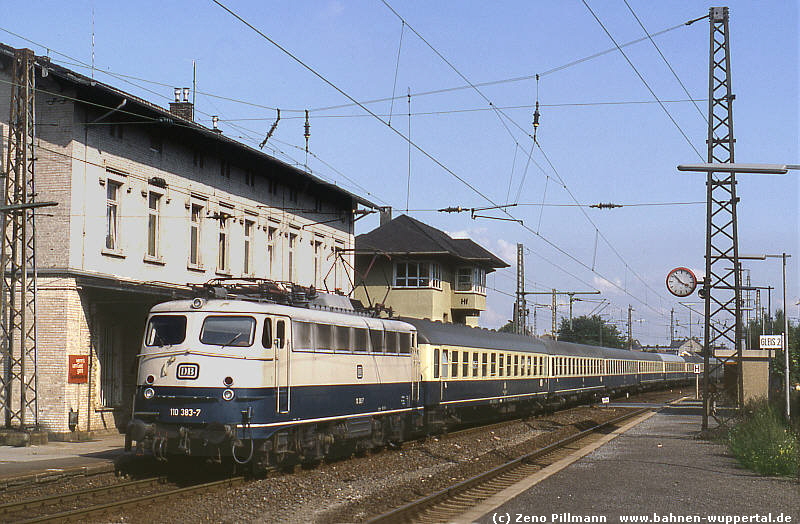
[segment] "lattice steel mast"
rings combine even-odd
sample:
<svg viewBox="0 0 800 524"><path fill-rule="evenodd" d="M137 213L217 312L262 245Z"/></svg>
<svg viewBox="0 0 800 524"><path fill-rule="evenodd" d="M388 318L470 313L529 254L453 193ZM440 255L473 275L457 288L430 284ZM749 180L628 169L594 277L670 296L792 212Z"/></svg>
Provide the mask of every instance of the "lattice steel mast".
<svg viewBox="0 0 800 524"><path fill-rule="evenodd" d="M526 301L526 297L524 277L524 247L522 243L517 243L517 274L516 297L514 308L514 323L515 333L520 334L527 334L527 317L528 313Z"/></svg>
<svg viewBox="0 0 800 524"><path fill-rule="evenodd" d="M735 173L709 173L707 177L707 224L704 291L705 313L704 389L702 430L707 430L709 415L721 422L722 413L714 409L731 400L739 407L742 401L741 346L741 281L739 267L736 182ZM708 130L707 141L709 163L734 163L733 103L734 97L731 90L729 30L729 12L727 7L711 7L709 12L710 28ZM712 391L710 377L715 370L727 363L735 361L739 366L735 392ZM723 349L721 362L712 369L710 356L719 349Z"/></svg>
<svg viewBox="0 0 800 524"><path fill-rule="evenodd" d="M25 427L38 426L37 383L35 231L33 206L34 196L35 79L34 52L28 49L16 50L13 60L8 145L3 201L3 237L0 284L2 300L0 354L3 372L0 378L0 408L3 412L5 427Z"/></svg>

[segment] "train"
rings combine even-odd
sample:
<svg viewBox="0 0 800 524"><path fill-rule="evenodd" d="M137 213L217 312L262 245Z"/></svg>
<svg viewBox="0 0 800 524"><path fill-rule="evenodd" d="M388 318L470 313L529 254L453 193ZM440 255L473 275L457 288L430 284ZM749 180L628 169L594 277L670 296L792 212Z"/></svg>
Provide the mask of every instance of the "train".
<svg viewBox="0 0 800 524"><path fill-rule="evenodd" d="M522 416L571 403L658 387L677 385L693 380L702 367L702 358L631 351L563 342L423 319L383 318L367 312L346 296L284 286L268 281L246 286L203 286L201 296L157 304L149 313L138 361L137 385L126 435L126 448L167 460L188 456L227 461L256 472L299 463L315 463L333 454L348 454L396 444L408 439L439 432L459 424L490 421L509 416Z"/></svg>

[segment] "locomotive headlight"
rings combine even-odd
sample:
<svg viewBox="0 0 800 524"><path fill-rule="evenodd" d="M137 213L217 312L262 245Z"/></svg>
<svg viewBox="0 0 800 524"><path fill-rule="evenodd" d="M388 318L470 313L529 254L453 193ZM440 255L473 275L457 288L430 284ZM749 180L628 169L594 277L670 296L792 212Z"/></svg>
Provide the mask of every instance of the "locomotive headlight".
<svg viewBox="0 0 800 524"><path fill-rule="evenodd" d="M148 375L145 380L145 382L149 385L154 383L155 377L152 375Z"/></svg>
<svg viewBox="0 0 800 524"><path fill-rule="evenodd" d="M229 401L233 399L235 395L234 391L231 389L225 389L222 393L222 397L224 401Z"/></svg>
<svg viewBox="0 0 800 524"><path fill-rule="evenodd" d="M233 385L234 381L232 377L228 376L223 379L223 384L227 387L229 387Z"/></svg>
<svg viewBox="0 0 800 524"><path fill-rule="evenodd" d="M194 298L191 303L191 307L194 309L198 309L202 308L205 303L205 300L201 298Z"/></svg>
<svg viewBox="0 0 800 524"><path fill-rule="evenodd" d="M155 393L155 392L153 388L146 388L143 393L144 398L146 399L150 399L154 397Z"/></svg>

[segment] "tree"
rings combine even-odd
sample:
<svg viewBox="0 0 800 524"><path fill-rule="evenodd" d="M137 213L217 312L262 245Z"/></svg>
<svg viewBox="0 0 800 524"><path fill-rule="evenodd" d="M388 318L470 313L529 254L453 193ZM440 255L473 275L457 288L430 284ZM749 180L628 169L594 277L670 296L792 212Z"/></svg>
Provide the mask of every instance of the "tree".
<svg viewBox="0 0 800 524"><path fill-rule="evenodd" d="M601 346L615 348L626 348L626 338L618 330L616 326L605 321L598 315L594 315L590 317L584 315L572 319L572 329L570 329L570 322L567 318L561 321L559 332L559 340L597 346Z"/></svg>
<svg viewBox="0 0 800 524"><path fill-rule="evenodd" d="M499 332L515 333L515 326L513 322L510 321L506 323L506 324L496 330Z"/></svg>

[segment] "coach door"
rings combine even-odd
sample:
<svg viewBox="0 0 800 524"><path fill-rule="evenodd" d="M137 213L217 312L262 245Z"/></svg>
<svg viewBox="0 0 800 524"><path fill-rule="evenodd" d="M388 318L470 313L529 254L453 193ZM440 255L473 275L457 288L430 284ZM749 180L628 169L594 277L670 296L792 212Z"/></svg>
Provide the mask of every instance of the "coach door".
<svg viewBox="0 0 800 524"><path fill-rule="evenodd" d="M273 346L275 353L275 362L276 410L279 413L288 413L290 409L290 357L291 353L290 322L287 317L277 317L271 317L273 328Z"/></svg>

